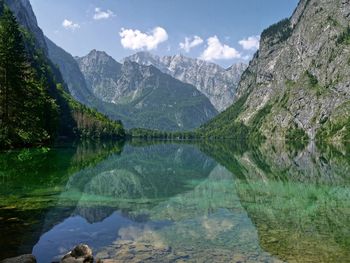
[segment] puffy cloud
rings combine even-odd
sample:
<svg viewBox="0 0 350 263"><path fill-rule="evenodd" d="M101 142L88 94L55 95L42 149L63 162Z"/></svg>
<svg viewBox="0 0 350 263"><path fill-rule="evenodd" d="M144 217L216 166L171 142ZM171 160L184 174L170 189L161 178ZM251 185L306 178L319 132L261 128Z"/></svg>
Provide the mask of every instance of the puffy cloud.
<svg viewBox="0 0 350 263"><path fill-rule="evenodd" d="M135 50L139 49L143 49L152 50L157 48L160 43L167 41L168 37L168 35L165 29L161 27L155 27L151 32L147 33L142 32L139 30L126 29L122 28L120 34L121 39L121 43L124 48Z"/></svg>
<svg viewBox="0 0 350 263"><path fill-rule="evenodd" d="M241 58L241 54L234 48L227 45L221 43L217 36L214 36L207 39L207 47L204 51L200 57L201 59L209 61L225 59L228 59Z"/></svg>
<svg viewBox="0 0 350 263"><path fill-rule="evenodd" d="M101 8L95 8L95 12L93 18L95 20L109 19L110 18L116 15L110 10L103 11Z"/></svg>
<svg viewBox="0 0 350 263"><path fill-rule="evenodd" d="M245 39L240 40L239 43L243 48L245 50L258 50L259 48L260 40L260 36L251 36Z"/></svg>
<svg viewBox="0 0 350 263"><path fill-rule="evenodd" d="M75 30L80 28L80 25L76 23L73 22L73 21L66 19L62 22L62 26L66 29L69 29L74 31Z"/></svg>
<svg viewBox="0 0 350 263"><path fill-rule="evenodd" d="M184 50L184 51L188 53L193 48L203 43L204 42L203 39L198 36L195 36L191 39L187 37L186 37L184 42L182 42L179 44L180 48Z"/></svg>

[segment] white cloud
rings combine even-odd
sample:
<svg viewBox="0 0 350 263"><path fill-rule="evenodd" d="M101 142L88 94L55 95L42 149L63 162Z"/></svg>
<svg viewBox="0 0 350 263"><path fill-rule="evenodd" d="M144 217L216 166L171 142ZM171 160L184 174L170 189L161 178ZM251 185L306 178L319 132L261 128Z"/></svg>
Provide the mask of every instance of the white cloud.
<svg viewBox="0 0 350 263"><path fill-rule="evenodd" d="M252 56L250 55L246 55L242 57L243 60L248 61L252 59Z"/></svg>
<svg viewBox="0 0 350 263"><path fill-rule="evenodd" d="M126 29L122 28L120 34L121 39L121 43L124 48L135 50L139 49L143 49L152 50L157 48L160 43L167 41L168 37L168 35L165 29L161 27L155 27L151 32L147 33L142 32L139 30Z"/></svg>
<svg viewBox="0 0 350 263"><path fill-rule="evenodd" d="M209 61L225 59L228 59L241 58L241 54L234 48L227 45L221 43L217 36L214 36L207 39L207 47L204 51L200 57L201 59Z"/></svg>
<svg viewBox="0 0 350 263"><path fill-rule="evenodd" d="M78 23L74 23L73 21L66 19L62 22L62 26L66 29L69 29L74 31L75 30L80 28L80 25Z"/></svg>
<svg viewBox="0 0 350 263"><path fill-rule="evenodd" d="M110 18L116 15L110 10L103 11L101 8L95 8L95 12L93 18L95 20L109 19Z"/></svg>
<svg viewBox="0 0 350 263"><path fill-rule="evenodd" d="M191 39L187 37L186 37L184 42L182 42L179 44L180 48L184 50L184 51L188 53L193 48L203 43L204 42L203 39L198 36L195 36Z"/></svg>
<svg viewBox="0 0 350 263"><path fill-rule="evenodd" d="M239 43L243 48L245 50L258 50L259 48L260 40L260 36L251 36L245 39L240 40Z"/></svg>

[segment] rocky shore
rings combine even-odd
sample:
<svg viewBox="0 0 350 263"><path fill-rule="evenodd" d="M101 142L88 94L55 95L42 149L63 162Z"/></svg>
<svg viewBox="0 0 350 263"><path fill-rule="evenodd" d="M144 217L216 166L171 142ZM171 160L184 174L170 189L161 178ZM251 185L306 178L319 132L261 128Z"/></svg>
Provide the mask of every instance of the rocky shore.
<svg viewBox="0 0 350 263"><path fill-rule="evenodd" d="M94 259L93 254L91 249L88 245L82 244L80 244L75 247L68 253L62 257L62 259L58 262L51 262L54 263L93 263ZM1 263L36 263L37 261L34 255L26 254L28 255L22 255L17 257L5 259L6 260L1 261ZM100 259L95 262L102 263Z"/></svg>
<svg viewBox="0 0 350 263"><path fill-rule="evenodd" d="M175 251L170 247L159 244L152 245L147 243L142 243L130 241L117 241L102 252L97 253L94 258L92 250L88 245L80 244L75 247L58 261L54 261L50 263L98 263L143 262L224 262L241 263L245 262L249 263L256 262L261 262L282 263L283 261L265 256L261 255L249 256L239 253L228 254L219 249L212 250L209 254L204 251L201 251L200 255L196 253L190 248L186 251L179 252ZM17 257L3 260L0 263L37 263L36 258L32 255L24 255Z"/></svg>

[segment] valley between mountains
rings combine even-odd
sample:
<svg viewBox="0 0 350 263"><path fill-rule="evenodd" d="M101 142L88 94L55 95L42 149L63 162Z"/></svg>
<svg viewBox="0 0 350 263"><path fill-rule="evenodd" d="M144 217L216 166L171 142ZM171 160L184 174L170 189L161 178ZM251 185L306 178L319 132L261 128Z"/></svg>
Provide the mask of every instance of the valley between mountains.
<svg viewBox="0 0 350 263"><path fill-rule="evenodd" d="M102 51L93 50L84 57L73 57L62 49L46 38L50 59L59 67L73 97L85 105L95 108L115 120L121 120L127 128L142 128L173 131L182 131L196 129L232 104L234 100L237 86L241 75L247 66L241 63L236 64L229 68L225 69L216 64L197 59L188 58L182 55L177 55L170 57L159 57L147 52L140 52L124 59L122 64L118 62L106 53Z"/></svg>

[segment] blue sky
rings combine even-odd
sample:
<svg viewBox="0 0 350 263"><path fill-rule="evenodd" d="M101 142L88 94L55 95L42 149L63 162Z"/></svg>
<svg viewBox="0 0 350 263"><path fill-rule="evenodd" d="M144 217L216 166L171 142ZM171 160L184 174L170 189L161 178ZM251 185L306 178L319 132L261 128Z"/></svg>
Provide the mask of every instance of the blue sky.
<svg viewBox="0 0 350 263"><path fill-rule="evenodd" d="M280 20L291 15L299 0L141 0L30 0L40 26L46 35L57 44L75 56L83 56L93 49L105 51L118 60L141 50L146 50L159 55L170 55L182 53L187 56L196 57L215 62L226 67L238 61L246 61L256 51L259 36L263 29Z"/></svg>

